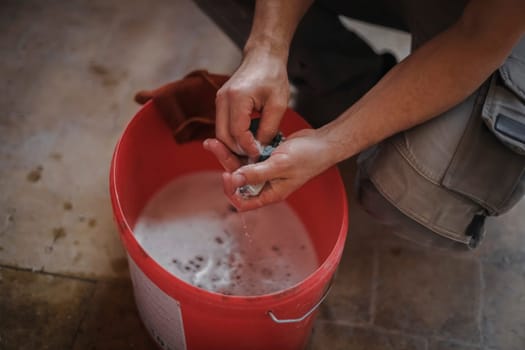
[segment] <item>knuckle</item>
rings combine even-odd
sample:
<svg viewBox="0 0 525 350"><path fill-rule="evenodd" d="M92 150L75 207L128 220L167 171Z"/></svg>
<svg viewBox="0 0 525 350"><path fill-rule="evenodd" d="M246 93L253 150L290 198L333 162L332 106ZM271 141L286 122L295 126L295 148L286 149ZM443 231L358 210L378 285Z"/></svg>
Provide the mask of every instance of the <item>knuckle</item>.
<svg viewBox="0 0 525 350"><path fill-rule="evenodd" d="M286 110L287 106L288 105L284 102L278 102L273 105L273 109L276 111L281 112L285 110Z"/></svg>
<svg viewBox="0 0 525 350"><path fill-rule="evenodd" d="M287 108L288 104L288 95L284 94L277 94L275 93L270 96L269 103L270 101L269 105L272 109L277 110L283 110Z"/></svg>
<svg viewBox="0 0 525 350"><path fill-rule="evenodd" d="M246 165L243 167L241 172L244 177L245 175L246 180L250 183L252 183L259 180L259 173L256 164L251 164L253 165Z"/></svg>
<svg viewBox="0 0 525 350"><path fill-rule="evenodd" d="M261 125L260 129L259 127L259 132L264 135L275 135L278 131L278 127L277 127L273 125Z"/></svg>
<svg viewBox="0 0 525 350"><path fill-rule="evenodd" d="M288 155L284 154L279 154L279 156L274 158L273 160L275 168L276 168L282 171L285 170L287 170L291 168L291 163L290 158Z"/></svg>
<svg viewBox="0 0 525 350"><path fill-rule="evenodd" d="M227 94L228 98L236 98L242 95L244 91L243 90L242 88L234 86L230 86L226 91L226 96Z"/></svg>
<svg viewBox="0 0 525 350"><path fill-rule="evenodd" d="M221 102L225 97L225 92L224 88L219 89L216 93L216 97L215 98L216 102Z"/></svg>

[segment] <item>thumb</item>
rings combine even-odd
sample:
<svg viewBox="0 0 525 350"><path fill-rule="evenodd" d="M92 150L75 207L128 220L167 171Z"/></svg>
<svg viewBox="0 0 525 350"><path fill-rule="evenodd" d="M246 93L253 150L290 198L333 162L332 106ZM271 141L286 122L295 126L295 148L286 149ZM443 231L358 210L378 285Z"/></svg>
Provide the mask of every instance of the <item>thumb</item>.
<svg viewBox="0 0 525 350"><path fill-rule="evenodd" d="M236 187L242 186L248 184L258 184L278 178L280 170L272 160L271 156L268 160L258 163L247 165L242 167L237 170L232 174L232 178L233 182Z"/></svg>
<svg viewBox="0 0 525 350"><path fill-rule="evenodd" d="M136 102L142 105L149 101L149 100L153 98L153 91L149 90L143 90L136 93L136 95L134 97L135 102Z"/></svg>

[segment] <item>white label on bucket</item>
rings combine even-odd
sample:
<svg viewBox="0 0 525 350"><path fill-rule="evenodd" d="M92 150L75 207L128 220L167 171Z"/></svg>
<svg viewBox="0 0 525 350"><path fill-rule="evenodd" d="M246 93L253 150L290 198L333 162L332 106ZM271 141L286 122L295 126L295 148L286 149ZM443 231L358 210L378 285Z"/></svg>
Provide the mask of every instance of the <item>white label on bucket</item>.
<svg viewBox="0 0 525 350"><path fill-rule="evenodd" d="M165 293L150 280L140 269L128 255L130 271L137 307L143 322L151 335L162 349L169 350L186 350L186 344L180 305L178 301L174 299Z"/></svg>

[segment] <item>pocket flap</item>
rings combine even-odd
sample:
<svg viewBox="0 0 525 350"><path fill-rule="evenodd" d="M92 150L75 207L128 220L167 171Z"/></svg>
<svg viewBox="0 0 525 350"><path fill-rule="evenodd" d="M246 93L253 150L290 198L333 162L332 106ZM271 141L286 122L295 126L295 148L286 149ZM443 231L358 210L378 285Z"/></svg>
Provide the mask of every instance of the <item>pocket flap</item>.
<svg viewBox="0 0 525 350"><path fill-rule="evenodd" d="M514 48L512 52L503 65L499 68L499 72L506 86L510 89L525 103L525 37L523 37Z"/></svg>
<svg viewBox="0 0 525 350"><path fill-rule="evenodd" d="M512 54L508 57L506 61L492 77L488 93L482 109L482 117L486 125L499 140L510 149L519 154L525 154L525 36L513 50Z"/></svg>

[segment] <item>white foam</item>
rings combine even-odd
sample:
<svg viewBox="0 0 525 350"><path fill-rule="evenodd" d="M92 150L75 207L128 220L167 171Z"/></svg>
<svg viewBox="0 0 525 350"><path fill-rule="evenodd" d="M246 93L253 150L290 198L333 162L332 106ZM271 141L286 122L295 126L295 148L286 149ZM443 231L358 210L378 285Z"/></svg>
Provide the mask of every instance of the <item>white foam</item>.
<svg viewBox="0 0 525 350"><path fill-rule="evenodd" d="M285 203L280 203L245 213L235 212L222 192L221 172L202 172L178 178L160 190L148 203L142 212L134 228L134 233L138 241L150 256L167 270L183 280L201 288L215 292L234 295L261 295L285 289L303 280L319 266L314 247L304 226L292 209Z"/></svg>

